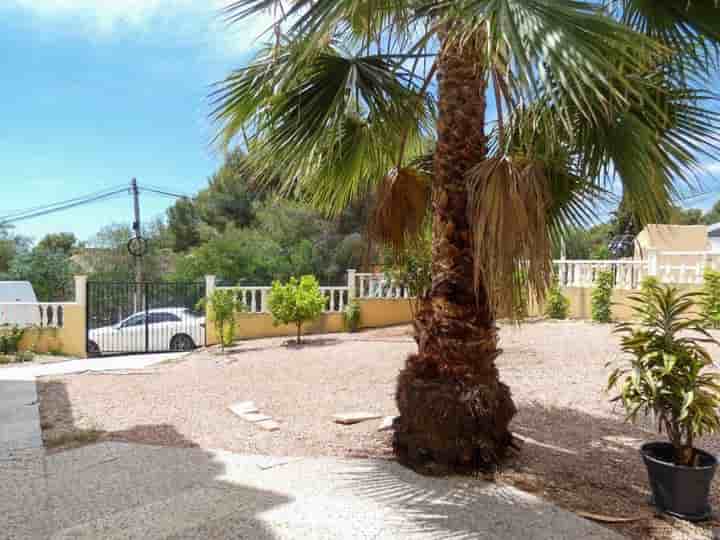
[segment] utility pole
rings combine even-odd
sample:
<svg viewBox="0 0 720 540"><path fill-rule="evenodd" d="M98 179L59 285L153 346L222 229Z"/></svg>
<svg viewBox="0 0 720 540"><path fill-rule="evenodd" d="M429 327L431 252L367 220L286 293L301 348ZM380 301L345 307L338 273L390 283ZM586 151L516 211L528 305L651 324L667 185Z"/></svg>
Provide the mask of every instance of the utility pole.
<svg viewBox="0 0 720 540"><path fill-rule="evenodd" d="M135 312L139 311L143 306L144 303L142 299L143 267L142 261L143 253L134 254L136 287L135 302ZM134 220L132 226L135 239L141 239L141 233L140 209L139 198L139 192L136 177L131 180L131 193L133 198L134 210Z"/></svg>

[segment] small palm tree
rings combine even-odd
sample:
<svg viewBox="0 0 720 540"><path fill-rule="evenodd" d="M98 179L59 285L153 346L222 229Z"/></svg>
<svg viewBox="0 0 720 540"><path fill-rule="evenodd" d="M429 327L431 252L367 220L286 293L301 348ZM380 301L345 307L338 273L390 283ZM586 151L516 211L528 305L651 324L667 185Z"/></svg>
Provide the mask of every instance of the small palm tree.
<svg viewBox="0 0 720 540"><path fill-rule="evenodd" d="M552 280L551 248L568 225L583 225L616 180L622 183L625 200L645 222L665 215L682 182L693 182L702 156L717 149L718 117L706 104L707 66L715 60L720 32L720 10L714 0L686 2L531 0L237 0L226 9L231 22L268 10L276 19L265 46L250 64L231 73L212 94L222 143L229 144L240 134L245 138L254 175L261 180L286 179L280 190L303 198L332 215L369 192L379 192L373 232L397 247L420 230L430 207L433 235L432 285L426 302L416 313L418 353L410 356L398 379L397 402L401 414L395 437L395 451L404 462L419 468L430 463L461 470L496 465L513 443L508 426L516 411L509 388L500 381L495 362L499 354L496 315L511 312L528 287L540 297Z"/></svg>

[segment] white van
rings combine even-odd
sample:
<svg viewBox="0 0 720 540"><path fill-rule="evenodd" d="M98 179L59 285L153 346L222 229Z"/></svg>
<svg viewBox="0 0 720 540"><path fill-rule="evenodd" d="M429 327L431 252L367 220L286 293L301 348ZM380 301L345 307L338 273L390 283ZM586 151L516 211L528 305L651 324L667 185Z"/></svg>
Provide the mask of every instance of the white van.
<svg viewBox="0 0 720 540"><path fill-rule="evenodd" d="M37 303L37 298L31 283L28 281L0 281L0 325L22 326L37 325L40 323L40 312Z"/></svg>

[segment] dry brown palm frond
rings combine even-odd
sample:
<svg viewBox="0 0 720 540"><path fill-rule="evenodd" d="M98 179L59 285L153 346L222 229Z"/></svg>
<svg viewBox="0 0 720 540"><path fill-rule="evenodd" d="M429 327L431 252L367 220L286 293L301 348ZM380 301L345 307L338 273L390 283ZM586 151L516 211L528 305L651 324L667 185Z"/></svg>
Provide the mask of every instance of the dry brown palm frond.
<svg viewBox="0 0 720 540"><path fill-rule="evenodd" d="M468 176L469 199L468 204L469 219L473 226L474 276L476 289L482 283L488 291L492 307L498 315L520 318L519 307L526 306L530 290L540 302L552 278L552 244L548 222L548 209L552 202L550 182L543 163L520 157L503 156L488 159L472 168Z"/></svg>
<svg viewBox="0 0 720 540"><path fill-rule="evenodd" d="M397 249L401 249L405 246L408 239L416 237L420 232L429 210L431 195L431 185L428 177L415 169L409 168L394 168L385 177L378 187L375 206L372 212L369 228L370 235L374 238Z"/></svg>

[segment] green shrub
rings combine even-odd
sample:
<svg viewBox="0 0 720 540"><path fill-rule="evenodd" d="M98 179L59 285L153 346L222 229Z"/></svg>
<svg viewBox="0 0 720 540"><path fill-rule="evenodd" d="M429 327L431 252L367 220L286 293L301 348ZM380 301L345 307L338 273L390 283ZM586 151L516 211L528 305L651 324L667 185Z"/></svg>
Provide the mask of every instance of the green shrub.
<svg viewBox="0 0 720 540"><path fill-rule="evenodd" d="M35 354L31 351L19 351L14 354L14 360L16 363L31 362L35 359Z"/></svg>
<svg viewBox="0 0 720 540"><path fill-rule="evenodd" d="M568 298L562 294L561 289L557 280L554 280L553 284L548 290L545 309L545 313L548 318L555 319L565 319L568 317L570 302Z"/></svg>
<svg viewBox="0 0 720 540"><path fill-rule="evenodd" d="M704 284L702 290L702 295L700 303L702 316L706 326L717 329L720 328L720 272L707 269L704 273Z"/></svg>
<svg viewBox="0 0 720 540"><path fill-rule="evenodd" d="M605 323L611 322L612 318L612 301L613 275L611 271L601 271L598 274L592 294L591 303L591 313L593 321Z"/></svg>
<svg viewBox="0 0 720 540"><path fill-rule="evenodd" d="M681 294L673 287L650 284L636 295L631 296L632 308L638 316L635 322L618 324L615 331L622 335L621 346L629 359L610 373L607 390L617 387L620 392L612 401L621 401L627 413L627 420L635 421L640 413L653 414L660 432L665 431L674 448L674 460L677 465L693 466L695 462L694 441L699 437L717 432L720 428L719 408L720 404L720 376L714 373L703 373L703 369L712 365L711 356L700 343L715 341L702 326L703 318L692 313L698 293ZM648 305L658 316L647 319Z"/></svg>
<svg viewBox="0 0 720 540"><path fill-rule="evenodd" d="M269 306L274 325L285 324L295 324L297 331L297 343L300 344L302 339L302 327L304 323L317 319L321 314L326 304L326 299L320 289L317 281L314 276L306 275L298 279L292 277L287 284L283 284L278 281L273 282L269 297Z"/></svg>
<svg viewBox="0 0 720 540"><path fill-rule="evenodd" d="M353 300L343 309L343 326L346 332L354 332L358 329L360 321L361 311L360 305L357 300Z"/></svg>
<svg viewBox="0 0 720 540"><path fill-rule="evenodd" d="M25 329L16 326L6 326L0 329L0 354L7 355L16 353L20 342L25 334Z"/></svg>
<svg viewBox="0 0 720 540"><path fill-rule="evenodd" d="M239 299L235 291L228 289L215 289L209 298L209 302L204 299L197 304L199 308L207 307L209 312L208 315L212 321L217 334L220 340L221 350L233 343L235 335L236 315L244 310L243 302Z"/></svg>

